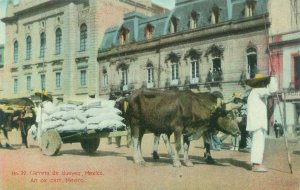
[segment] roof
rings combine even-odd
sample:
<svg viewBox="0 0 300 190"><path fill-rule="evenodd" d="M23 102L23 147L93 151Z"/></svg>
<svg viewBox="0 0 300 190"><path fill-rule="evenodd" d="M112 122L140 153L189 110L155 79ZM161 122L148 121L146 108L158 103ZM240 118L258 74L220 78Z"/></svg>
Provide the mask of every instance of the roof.
<svg viewBox="0 0 300 190"><path fill-rule="evenodd" d="M123 23L118 26L112 28L108 28L105 33L103 40L100 46L100 51L106 51L112 48L120 45L118 40L120 31L122 27L129 29L129 37L128 41L131 42L146 41L145 32L145 27L150 24L154 29L152 35L152 39L158 38L162 36L170 34L169 28L171 20L174 16L177 20L177 32L189 30L189 22L192 12L197 13L197 28L206 27L211 25L210 18L212 14L212 11L215 7L219 13L219 23L226 22L232 20L237 20L245 18L244 14L244 10L246 5L246 0L177 0L176 4L174 9L165 13L150 17L144 15L140 13L134 12L128 13L124 15ZM252 16L261 15L267 13L267 0L255 0L255 9Z"/></svg>

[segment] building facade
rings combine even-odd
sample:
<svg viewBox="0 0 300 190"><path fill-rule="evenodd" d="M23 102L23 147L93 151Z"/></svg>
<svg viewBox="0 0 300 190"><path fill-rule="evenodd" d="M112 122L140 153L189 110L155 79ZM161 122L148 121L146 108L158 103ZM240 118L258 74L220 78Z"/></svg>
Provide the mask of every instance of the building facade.
<svg viewBox="0 0 300 190"><path fill-rule="evenodd" d="M14 5L12 1L8 1L6 16L1 20L6 24L5 63L3 70L4 75L1 86L6 86L0 95L5 98L14 98L28 96L34 91L45 90L49 92L55 97L62 97L66 100L82 99L84 97L98 95L98 74L97 53L98 47L103 37L105 29L117 24L122 20L122 16L127 12L136 10L142 12L147 15L152 15L164 10L157 6L152 4L150 0L137 1L127 0L119 0L115 1L105 0L77 0L63 1L41 0L20 0L19 5Z"/></svg>
<svg viewBox="0 0 300 190"><path fill-rule="evenodd" d="M299 1L253 0L217 0L213 1L205 0L177 0L175 8L169 12L151 17L137 13L126 14L121 25L107 29L99 49L98 58L100 77L100 95L105 95L126 94L135 89L142 88L160 88L191 89L202 92L207 91L221 91L226 101L231 101L233 92L240 92L243 96L247 96L250 90L242 81L254 77L257 72L267 75L272 71L278 75L281 92L286 80L290 80L292 76L298 76L297 72L291 75L289 69L273 70L272 65L277 63L270 62L271 57L269 49L272 42L270 36L275 36L281 33L299 30ZM299 44L293 43L293 56L298 50ZM280 120L279 109L275 108L275 119ZM273 119L271 119L269 125L273 125ZM283 63L288 68L290 64ZM285 50L291 54L291 50ZM295 32L294 36L299 35Z"/></svg>
<svg viewBox="0 0 300 190"><path fill-rule="evenodd" d="M282 114L286 119L283 121L279 120L280 122L285 123L289 127L291 134L295 128L295 127L299 127L300 121L299 122L300 110L300 30L292 32L271 36L270 45L270 51L272 66L277 72L280 80L279 86L283 96L285 100L285 104L281 102L281 106ZM278 106L275 112L275 118L281 118Z"/></svg>
<svg viewBox="0 0 300 190"><path fill-rule="evenodd" d="M112 93L126 93L131 90L139 88L174 88L181 89L190 88L200 91L221 91L229 102L233 93L238 91L245 95L249 92L242 80L248 78L253 78L257 72L268 74L268 55L266 51L268 44L266 33L270 24L266 0L252 1L222 1L177 0L175 8L171 12L151 17L137 13L126 14L121 25L107 29L99 51L98 58L100 69L100 94L105 95Z"/></svg>

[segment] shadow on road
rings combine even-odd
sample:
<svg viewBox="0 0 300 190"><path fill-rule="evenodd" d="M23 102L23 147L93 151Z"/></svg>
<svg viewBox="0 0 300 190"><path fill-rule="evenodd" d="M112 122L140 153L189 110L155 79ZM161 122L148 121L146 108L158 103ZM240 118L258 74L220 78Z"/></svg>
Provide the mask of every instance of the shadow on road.
<svg viewBox="0 0 300 190"><path fill-rule="evenodd" d="M90 156L96 157L113 156L121 156L125 154L121 153L118 153L110 151L96 151L95 153L89 154L82 150L76 150L72 149L74 150L64 150L59 152L58 156L64 154L74 155L83 156L87 156L91 157Z"/></svg>

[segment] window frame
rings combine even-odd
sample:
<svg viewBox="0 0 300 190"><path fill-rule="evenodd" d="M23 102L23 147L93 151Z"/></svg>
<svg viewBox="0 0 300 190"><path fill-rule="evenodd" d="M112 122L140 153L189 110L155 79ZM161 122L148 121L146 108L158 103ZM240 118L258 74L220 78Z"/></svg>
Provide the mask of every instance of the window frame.
<svg viewBox="0 0 300 190"><path fill-rule="evenodd" d="M80 70L80 83L79 83L81 87L83 87L87 86L87 70Z"/></svg>
<svg viewBox="0 0 300 190"><path fill-rule="evenodd" d="M17 94L18 92L18 79L16 78L14 78L14 83L13 90L14 94Z"/></svg>
<svg viewBox="0 0 300 190"><path fill-rule="evenodd" d="M55 87L57 88L61 88L61 72L56 72L55 75Z"/></svg>
<svg viewBox="0 0 300 190"><path fill-rule="evenodd" d="M45 57L46 42L46 36L45 32L42 32L40 35L40 57Z"/></svg>
<svg viewBox="0 0 300 190"><path fill-rule="evenodd" d="M18 59L19 45L17 39L14 43L14 64L17 64L18 63Z"/></svg>
<svg viewBox="0 0 300 190"><path fill-rule="evenodd" d="M175 62L171 62L171 85L178 85L179 83L179 63Z"/></svg>
<svg viewBox="0 0 300 190"><path fill-rule="evenodd" d="M29 60L31 59L32 53L32 41L31 36L27 36L26 41L26 59Z"/></svg>
<svg viewBox="0 0 300 190"><path fill-rule="evenodd" d="M250 47L252 48L247 48L246 52L247 66L247 74L246 78L249 79L250 79L254 78L256 73L257 73L257 69L258 63L257 64L258 58L257 52L256 48ZM254 54L256 59L255 60L256 64L255 62L254 65L251 65L250 62L250 56L253 56ZM251 74L252 70L254 70L254 74ZM252 66L256 67L257 68L252 68Z"/></svg>
<svg viewBox="0 0 300 190"><path fill-rule="evenodd" d="M81 23L80 30L80 51L86 51L87 49L87 40L88 36L87 32L88 32L87 24L83 23L82 25Z"/></svg>
<svg viewBox="0 0 300 190"><path fill-rule="evenodd" d="M46 78L45 74L40 74L40 80L41 84L40 82L41 88L41 90L46 90Z"/></svg>
<svg viewBox="0 0 300 190"><path fill-rule="evenodd" d="M191 65L190 70L191 75L190 76L190 80L191 84L195 84L199 82L200 74L199 61L195 59L192 59L190 65Z"/></svg>
<svg viewBox="0 0 300 190"><path fill-rule="evenodd" d="M30 92L32 87L31 88L32 80L31 82L32 77L31 76L27 76L26 79L26 88L28 92Z"/></svg>
<svg viewBox="0 0 300 190"><path fill-rule="evenodd" d="M121 67L121 79L122 89L123 91L128 90L128 68L123 67L122 69Z"/></svg>
<svg viewBox="0 0 300 190"><path fill-rule="evenodd" d="M148 67L147 65L147 88L151 88L154 87L154 69L153 65L149 65Z"/></svg>
<svg viewBox="0 0 300 190"><path fill-rule="evenodd" d="M55 41L56 39L55 44L55 53L56 55L60 55L61 53L62 37L62 32L61 28L57 28L55 34Z"/></svg>

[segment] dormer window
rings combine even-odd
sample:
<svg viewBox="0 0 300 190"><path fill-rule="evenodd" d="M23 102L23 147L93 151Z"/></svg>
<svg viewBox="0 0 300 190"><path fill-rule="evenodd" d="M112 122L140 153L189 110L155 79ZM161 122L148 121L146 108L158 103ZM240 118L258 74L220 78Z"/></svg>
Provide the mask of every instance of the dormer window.
<svg viewBox="0 0 300 190"><path fill-rule="evenodd" d="M254 0L248 0L246 1L245 10L245 17L249 17L253 16L253 14L255 7L256 1Z"/></svg>
<svg viewBox="0 0 300 190"><path fill-rule="evenodd" d="M173 16L171 19L169 31L171 32L169 33L173 33L177 32L178 23L178 19L177 18Z"/></svg>
<svg viewBox="0 0 300 190"><path fill-rule="evenodd" d="M210 19L211 24L215 24L219 23L220 17L220 11L221 9L216 5L214 5L212 9L212 11Z"/></svg>
<svg viewBox="0 0 300 190"><path fill-rule="evenodd" d="M152 39L152 35L154 30L154 27L150 24L148 24L145 28L145 37L147 40Z"/></svg>
<svg viewBox="0 0 300 190"><path fill-rule="evenodd" d="M129 30L127 28L123 27L122 27L119 33L119 39L120 45L123 45L127 43L129 39Z"/></svg>
<svg viewBox="0 0 300 190"><path fill-rule="evenodd" d="M197 13L194 11L192 11L189 22L189 28L192 29L196 28L197 26L198 17L198 13Z"/></svg>

